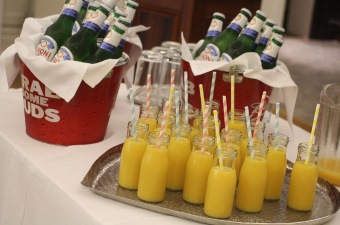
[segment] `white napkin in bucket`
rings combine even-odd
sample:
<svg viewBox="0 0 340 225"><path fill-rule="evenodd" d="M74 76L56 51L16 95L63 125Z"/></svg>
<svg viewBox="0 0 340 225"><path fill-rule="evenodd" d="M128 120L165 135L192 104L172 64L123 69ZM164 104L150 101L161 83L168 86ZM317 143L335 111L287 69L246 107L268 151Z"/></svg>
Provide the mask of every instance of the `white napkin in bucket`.
<svg viewBox="0 0 340 225"><path fill-rule="evenodd" d="M13 44L3 52L0 57L0 91L7 91L15 79L20 69L20 59L24 62L34 75L46 86L66 101L69 102L75 94L82 80L92 88L96 86L118 62L118 59L111 59L95 64L89 64L81 62L71 61L56 63L47 62L42 56L35 56L35 48L47 27L55 21L59 15L55 15L39 19L31 18L27 18L24 23L20 38L16 38L14 46ZM142 46L139 38L135 33L149 29L141 25L139 26L129 28L127 41L137 46L141 53ZM140 55L137 50L136 55Z"/></svg>
<svg viewBox="0 0 340 225"><path fill-rule="evenodd" d="M260 58L257 53L249 52L251 53L246 53L236 58L230 62L213 62L199 61L193 60L193 58L189 48L182 32L182 58L190 63L191 68L194 75L198 76L210 71L216 70L229 71L229 68L234 65L238 65L240 67L244 70L243 75L245 77L258 80L273 88L270 98L270 103L274 103L279 102L285 104L287 115L287 120L292 128L293 115L298 91L298 87L291 78L290 74L286 66L282 62L278 61L277 65L274 69L264 70L263 71Z"/></svg>

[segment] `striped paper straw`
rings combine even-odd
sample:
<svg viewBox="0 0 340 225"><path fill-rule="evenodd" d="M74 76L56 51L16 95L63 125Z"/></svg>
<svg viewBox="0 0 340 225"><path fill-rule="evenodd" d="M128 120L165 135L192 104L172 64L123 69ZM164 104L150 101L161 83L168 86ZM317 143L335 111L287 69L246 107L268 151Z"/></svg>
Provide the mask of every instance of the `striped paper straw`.
<svg viewBox="0 0 340 225"><path fill-rule="evenodd" d="M205 149L206 137L207 137L208 129L208 106L204 106L203 119L203 124L202 139L203 147L201 151L203 153Z"/></svg>
<svg viewBox="0 0 340 225"><path fill-rule="evenodd" d="M235 90L234 86L235 86L234 82L235 82L234 80L235 78L233 74L231 77L231 120L234 121L234 102L235 94Z"/></svg>
<svg viewBox="0 0 340 225"><path fill-rule="evenodd" d="M222 97L223 101L223 109L224 117L225 129L225 133L226 145L229 145L229 131L228 120L229 122L228 116L228 112L227 105L226 96L224 96Z"/></svg>
<svg viewBox="0 0 340 225"><path fill-rule="evenodd" d="M163 137L166 124L167 117L169 105L170 104L169 101L166 101L166 103L163 109L163 116L161 125L160 130L158 141L158 143L157 148L159 149L161 145Z"/></svg>
<svg viewBox="0 0 340 225"><path fill-rule="evenodd" d="M171 85L175 85L175 70L171 70L171 78L170 83Z"/></svg>
<svg viewBox="0 0 340 225"><path fill-rule="evenodd" d="M280 104L278 101L276 104L276 110L275 125L275 131L274 129L275 135L275 149L277 149L278 142L277 138L278 140L279 132L279 118Z"/></svg>
<svg viewBox="0 0 340 225"><path fill-rule="evenodd" d="M185 108L185 112L184 123L187 124L189 123L188 118L188 74L186 70L184 73L184 98Z"/></svg>
<svg viewBox="0 0 340 225"><path fill-rule="evenodd" d="M146 89L147 93L146 102L146 118L149 119L150 102L151 100L151 74L148 74L147 77L147 85Z"/></svg>
<svg viewBox="0 0 340 225"><path fill-rule="evenodd" d="M134 106L133 89L134 88L130 88L129 91L130 108L131 123L133 127L132 135L134 136L134 140L135 139L137 138L136 133L136 118L134 114L135 114Z"/></svg>
<svg viewBox="0 0 340 225"><path fill-rule="evenodd" d="M200 97L201 103L201 109L203 115L205 111L205 103L204 96L203 85L201 84L199 84Z"/></svg>
<svg viewBox="0 0 340 225"><path fill-rule="evenodd" d="M256 121L253 135L253 139L255 140L257 135L259 124L260 123L263 110L265 100L266 96L266 90L265 92L264 90L262 95L260 104L258 113Z"/></svg>
<svg viewBox="0 0 340 225"><path fill-rule="evenodd" d="M214 118L215 130L215 134L216 138L217 148L221 151L222 149L220 136L219 127L218 117L217 113L218 114L217 110L214 110L213 112ZM223 160L221 154L221 153L220 151L218 156L219 158L219 163L221 169L223 166Z"/></svg>
<svg viewBox="0 0 340 225"><path fill-rule="evenodd" d="M310 140L309 140L307 153L305 163L307 164L309 160L312 146L314 138L314 136L316 128L318 117L320 106L320 104L318 104L317 103L316 108L313 121L312 128L310 136Z"/></svg>
<svg viewBox="0 0 340 225"><path fill-rule="evenodd" d="M211 113L211 111L213 99L215 86L216 78L216 73L214 70L212 77L211 87L210 91L209 104L209 116Z"/></svg>
<svg viewBox="0 0 340 225"><path fill-rule="evenodd" d="M172 109L174 95L175 89L175 85L171 85L169 99L168 115L169 117L171 113L170 113Z"/></svg>
<svg viewBox="0 0 340 225"><path fill-rule="evenodd" d="M248 141L250 148L251 157L254 158L253 140L252 138L251 129L249 114L249 110L247 105L245 108L246 120L247 129L248 137Z"/></svg>
<svg viewBox="0 0 340 225"><path fill-rule="evenodd" d="M179 138L180 136L179 127L180 129L180 120L179 105L179 91L176 91L175 94L175 100L176 116L176 138Z"/></svg>

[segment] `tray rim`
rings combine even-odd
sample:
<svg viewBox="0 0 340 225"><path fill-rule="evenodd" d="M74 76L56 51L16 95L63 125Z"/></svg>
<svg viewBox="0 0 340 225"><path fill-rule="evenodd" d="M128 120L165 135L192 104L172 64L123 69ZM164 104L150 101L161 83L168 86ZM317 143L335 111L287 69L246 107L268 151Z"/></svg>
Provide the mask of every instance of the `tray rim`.
<svg viewBox="0 0 340 225"><path fill-rule="evenodd" d="M91 186L89 180L87 179L88 175L95 165L101 161L105 161L108 155L116 154L120 154L123 143L121 143L111 148L102 154L91 166L91 167L81 182L82 185L94 193L107 198L118 201L125 204L148 210L167 215L169 215L188 220L200 223L215 224L231 224L254 225L315 225L322 224L333 219L338 212L340 208L340 192L336 187L325 180L319 177L317 183L318 185L327 186L335 192L338 197L338 201L336 203L335 208L330 215L314 219L297 222L280 222L276 223L268 222L270 223L254 222L246 222L234 221L226 219L219 219L195 215L171 209L168 209L157 206L157 203L149 203L142 201L136 201L132 199L127 198L116 195L111 195L105 192L96 189ZM287 169L291 170L293 163L287 159Z"/></svg>

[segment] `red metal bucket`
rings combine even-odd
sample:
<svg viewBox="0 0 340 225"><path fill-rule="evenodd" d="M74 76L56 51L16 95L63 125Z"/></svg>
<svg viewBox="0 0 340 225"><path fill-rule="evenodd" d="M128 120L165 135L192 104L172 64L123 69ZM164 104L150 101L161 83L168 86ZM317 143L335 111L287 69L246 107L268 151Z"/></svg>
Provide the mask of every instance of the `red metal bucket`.
<svg viewBox="0 0 340 225"><path fill-rule="evenodd" d="M122 77L125 71L128 57L124 57L124 60L116 65L99 84L92 88L82 81L74 97L68 102L67 102L53 93L41 82L36 77L22 61L21 65L21 69L23 88L23 96L25 116L26 130L27 134L33 138L48 143L62 145L75 145L95 143L103 140L104 138L111 111L116 100ZM33 84L35 88L30 88Z"/></svg>
<svg viewBox="0 0 340 225"><path fill-rule="evenodd" d="M263 91L267 92L265 103L265 107L267 105L272 89L273 88L265 84L258 80L244 77L241 73L239 77L235 79L235 109L244 110L245 105L249 107L250 118L255 121L256 119ZM204 96L207 101L209 99L212 76L213 71L196 76L192 72L189 62L182 60L182 64L183 72L186 71L188 72L188 82L189 86L188 95L188 102L194 107L201 110L201 105L199 88L199 84L202 84L204 89ZM229 74L228 72L216 70L216 79L214 93L214 100L220 103L219 114L219 118L221 122L221 126L224 127L223 111L222 96L225 95L227 99L228 110L230 110L230 104L231 86Z"/></svg>

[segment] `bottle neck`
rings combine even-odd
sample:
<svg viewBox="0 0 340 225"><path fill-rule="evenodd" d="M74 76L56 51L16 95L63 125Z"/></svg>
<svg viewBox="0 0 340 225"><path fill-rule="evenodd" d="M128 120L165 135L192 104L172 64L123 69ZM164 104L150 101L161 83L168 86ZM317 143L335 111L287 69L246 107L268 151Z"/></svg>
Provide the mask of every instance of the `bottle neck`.
<svg viewBox="0 0 340 225"><path fill-rule="evenodd" d="M72 3L68 3L64 9L63 10L61 14L61 16L66 16L71 17L75 20L76 20L79 12L82 5L82 1L80 0L76 0L78 1L72 1Z"/></svg>
<svg viewBox="0 0 340 225"><path fill-rule="evenodd" d="M278 55L280 48L281 47L277 45L272 42L271 41L263 51L260 57L262 61L264 61L270 64L272 64L276 62L276 59Z"/></svg>
<svg viewBox="0 0 340 225"><path fill-rule="evenodd" d="M100 27L104 22L108 16L110 12L110 8L104 4L101 4L99 8L95 11L90 19L84 24L83 28L89 29L95 32L96 33L98 33L100 29Z"/></svg>
<svg viewBox="0 0 340 225"><path fill-rule="evenodd" d="M243 32L241 36L244 37L249 38L255 40L257 37L263 25L264 21L258 17L256 15L249 23Z"/></svg>
<svg viewBox="0 0 340 225"><path fill-rule="evenodd" d="M222 30L223 25L223 21L218 18L213 18L208 29L206 36L206 38L214 37L220 34Z"/></svg>
<svg viewBox="0 0 340 225"><path fill-rule="evenodd" d="M238 34L241 33L241 32L248 20L248 19L243 13L239 13L228 26L227 25L226 31L229 30L233 30L237 32Z"/></svg>
<svg viewBox="0 0 340 225"><path fill-rule="evenodd" d="M289 142L289 138L286 136L282 134L278 134L277 137L274 133L270 133L268 136L268 144L271 146L276 147L281 149L286 150L287 147Z"/></svg>
<svg viewBox="0 0 340 225"><path fill-rule="evenodd" d="M298 147L298 152L296 161L305 161L306 163L315 164L317 163L317 160L319 152L319 146L312 144L310 149L308 143L300 143Z"/></svg>

